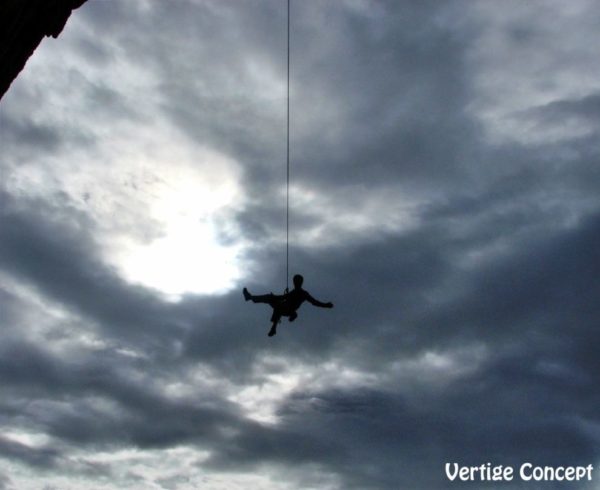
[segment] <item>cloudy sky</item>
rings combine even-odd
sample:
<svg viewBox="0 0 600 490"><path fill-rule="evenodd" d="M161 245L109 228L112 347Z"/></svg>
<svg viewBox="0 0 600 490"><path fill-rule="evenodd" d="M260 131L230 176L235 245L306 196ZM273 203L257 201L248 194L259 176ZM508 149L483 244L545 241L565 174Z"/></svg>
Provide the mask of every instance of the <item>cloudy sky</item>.
<svg viewBox="0 0 600 490"><path fill-rule="evenodd" d="M91 0L74 12L59 39L45 39L0 103L0 490L157 489L434 489L462 487L445 479L444 464L600 464L599 318L600 230L600 8L595 1L447 1L291 0L291 114L290 273L303 273L306 287L316 298L336 304L332 311L304 305L295 324L282 323L277 337L268 338L270 308L242 301L242 287L260 293L285 289L286 9L285 0ZM599 468L592 480L568 488L600 489ZM515 481L496 488L555 488Z"/></svg>

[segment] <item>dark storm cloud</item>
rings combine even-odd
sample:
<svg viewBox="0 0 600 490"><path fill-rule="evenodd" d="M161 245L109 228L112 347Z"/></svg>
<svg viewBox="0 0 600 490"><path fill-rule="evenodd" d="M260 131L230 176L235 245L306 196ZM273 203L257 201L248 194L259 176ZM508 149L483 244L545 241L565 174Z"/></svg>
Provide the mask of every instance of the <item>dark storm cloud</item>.
<svg viewBox="0 0 600 490"><path fill-rule="evenodd" d="M346 310L331 328L319 332L320 345L310 345L310 352L315 354L334 337L349 336L358 343L362 331L370 351L361 353L361 359L347 360L356 366L371 358L363 367L378 372L405 353L457 347L482 342L490 347L489 356L475 372L423 395L411 397L388 388L295 392L279 408L281 423L274 431L240 435L213 463L250 466L268 461L278 464L318 464L343 478L343 488L445 488L442 465L449 460L473 466L484 460L516 467L526 460L540 465L593 464L599 456L597 441L586 425L598 423L595 381L598 363L594 347L597 338L598 292L597 276L600 263L600 222L597 215L553 237L537 237L535 243L522 244L521 251L495 259L488 266L465 273L453 268L452 260L436 266L423 250L402 248L415 268L427 271L428 266L438 271L435 277L402 276L406 270L397 262L380 259L386 265L389 283L381 271L376 277L379 282L370 293L365 285L372 284L364 273L377 270L369 260L347 260L365 271L338 271L337 281L344 284L345 295L337 304ZM423 300L437 283L452 280L463 273L464 293L441 305L431 305L429 313ZM362 277L354 297L348 284L354 277ZM298 350L296 333L283 331ZM383 257L382 250L369 250L369 257ZM415 295L401 289L404 277ZM385 330L385 317L397 326ZM435 240L442 249L445 242L437 236ZM304 329L317 327L312 320ZM397 241L390 248L400 250ZM379 310L380 318L370 308ZM551 489L561 484L548 484Z"/></svg>
<svg viewBox="0 0 600 490"><path fill-rule="evenodd" d="M594 389L597 369L594 351L597 288L599 223L596 215L583 221L579 227L549 236L545 233L519 246L521 251L492 261L489 266L466 273L456 270L451 259L452 237L438 231L411 240L407 237L376 247L368 247L361 256L353 252L339 262L356 264L356 270L336 270L334 257L331 281L317 285L325 291L336 291L344 283L344 295L335 301L342 311L331 326L312 317L307 329L321 328L318 337L310 336L310 351L314 356L338 337L349 335L355 343L362 339L372 350L353 362L379 370L405 350L444 348L478 342L495 345L497 350L482 369L424 400L425 406L417 406L392 392L297 393L279 409L285 424L276 435L243 437L215 461L232 465L270 460L277 463L288 458L299 463L317 463L347 478L343 487L358 488L437 488L445 486L440 478L442 461L457 460L466 464L477 464L480 453L500 464L517 465L526 460L546 464L572 464L595 461L598 455L594 439L571 414L574 407L592 421L597 400ZM459 276L464 293L426 312L424 300L440 283L456 281ZM289 344L301 349L297 334L285 331ZM373 464L380 470L374 476L368 473ZM289 430L294 443L283 443ZM385 321L395 323L395 329L385 329ZM527 419L514 420L520 413L528 413ZM429 241L432 245L428 253L422 246ZM349 455L343 452L348 446L354 449ZM362 280L352 287L355 277Z"/></svg>
<svg viewBox="0 0 600 490"><path fill-rule="evenodd" d="M481 325L490 322L498 327L518 330L528 325L536 329L552 329L554 333L547 338L562 334L572 335L580 329L592 333L593 318L600 312L593 306L598 292L596 277L599 271L600 221L597 215L585 220L577 230L543 237L521 244L521 250L514 253L508 260L481 268L470 282L465 298L473 299L454 312L454 316L466 324Z"/></svg>
<svg viewBox="0 0 600 490"><path fill-rule="evenodd" d="M33 345L13 343L3 344L0 374L4 388L13 394L13 399L2 401L2 411L7 420L13 419L27 426L40 429L65 445L100 447L111 447L131 444L140 448L159 448L195 441L202 444L220 440L222 428L241 428L247 425L238 414L234 406L217 396L204 392L199 398L173 399L155 387L152 381L155 376L160 377L162 371L151 361L136 361L108 350L83 354L73 353L69 359L62 359ZM55 453L31 451L31 458L21 445L12 446L7 441L3 453L19 451L30 464L38 464L54 465ZM96 407L99 399L111 401L110 409ZM140 371L146 373L147 383L140 383L137 376ZM68 404L60 400L71 400Z"/></svg>
<svg viewBox="0 0 600 490"><path fill-rule="evenodd" d="M253 117L260 116L260 103L254 99L255 95L243 90L247 78L245 60L258 58L268 64L274 59L279 44L273 42L273 13L282 19L283 7L261 2L250 2L237 5L183 1L172 4L153 3L131 10L112 2L92 2L84 12L88 24L92 29L114 35L109 41L118 45L124 51L126 59L137 66L142 58L155 77L155 83L161 97L161 107L176 114L184 129L201 142L217 143L225 148L234 128L247 133L252 120L256 130L260 126ZM190 42L182 46L176 39L183 34ZM233 87L233 93L223 89L223 85ZM284 29L280 28L279 36L284 39ZM253 149L254 145L247 143L246 149ZM125 28L130 23L137 28ZM283 57L278 64L283 69Z"/></svg>
<svg viewBox="0 0 600 490"><path fill-rule="evenodd" d="M32 448L24 444L1 437L0 438L0 453L2 456L7 458L21 460L32 466L46 468L56 466L56 461L59 456L59 452L50 448L38 449Z"/></svg>
<svg viewBox="0 0 600 490"><path fill-rule="evenodd" d="M292 184L302 184L306 189L326 192L336 188L340 206L355 199L354 189L395 188L409 192L436 192L439 184L463 186L471 181L472 156L480 151L479 130L464 111L469 95L471 81L463 57L470 35L457 20L459 9L454 3L444 6L440 14L432 3L408 6L391 3L377 4L378 16L374 18L342 8L340 4L314 5L302 3L294 6L294 25L292 34L291 165ZM272 190L274 184L283 186L284 178L284 100L279 101L279 113L269 113L270 103L251 107L244 102L223 107L188 103L198 97L193 84L182 84L186 91L170 94L171 107L181 107L182 111L174 115L184 128L202 139L198 129L221 120L226 128L237 128L220 146L230 149L243 166L246 186L251 195L261 196L244 210L239 219L243 231L255 241L282 227L283 202ZM301 228L303 223L318 219L321 209L301 209L292 194L292 217L294 226ZM254 24L249 21L238 36L250 43L253 50L272 51L272 42L268 45L261 39L256 40ZM210 67L215 71L224 70L220 65L226 62L238 67L238 50L232 50ZM230 107L244 108L240 113L222 116ZM285 81L285 67L276 65L281 82ZM285 52L270 54L274 60L285 59Z"/></svg>
<svg viewBox="0 0 600 490"><path fill-rule="evenodd" d="M305 463L317 463L344 477L344 488L444 488L442 466L445 460L477 465L482 453L488 461L517 466L524 461L555 465L593 463L598 457L596 440L585 425L597 423L595 379L598 363L593 352L597 337L599 252L600 226L597 213L581 220L576 226L556 228L557 223L544 212L529 209L530 202L516 190L521 186L514 184L481 200L456 199L427 212L428 225L412 233L323 258L303 255L298 260L307 277L319 277L318 289L332 293L337 306L334 323L305 311L301 318L311 318L301 332L284 330L291 355L306 351L325 359L333 353L333 345L343 337L370 349L348 363L378 372L405 353L457 347L479 342L491 346L492 354L481 369L415 405L413 401L391 391L296 393L279 409L284 421L279 442L285 441L287 431L315 434L306 458L296 453L296 445L269 445L258 436L243 438L217 461L233 465L267 459L278 462L289 457ZM464 269L455 261L471 247L477 249L500 239L508 239L508 252L493 255L480 267ZM449 218L462 222L483 217L487 218L458 238ZM496 210L516 201L522 203L504 215ZM531 190L533 183L520 179L523 190ZM311 328L311 335L301 335Z"/></svg>
<svg viewBox="0 0 600 490"><path fill-rule="evenodd" d="M343 477L343 488L446 488L442 467L445 461L456 461L463 464L479 464L483 453L485 461L517 466L525 460L541 464L590 464L598 457L595 441L578 422L571 417L571 407L564 403L566 396L578 401L573 403L589 412L596 402L586 395L592 387L591 383L574 387L569 383L540 375L530 357L500 355L474 376L467 377L430 397L425 397L417 404L393 392L372 390L358 390L343 392L297 393L281 408L286 430L302 430L322 439L313 442L312 461L323 465ZM260 444L255 438L247 443L245 458L256 458ZM286 448L279 448L278 458L285 458ZM527 413L527 421L518 415ZM335 447L328 448L326 444L334 442Z"/></svg>
<svg viewBox="0 0 600 490"><path fill-rule="evenodd" d="M166 307L156 302L152 294L142 289L130 288L116 276L115 272L99 264L95 254L97 247L89 232L95 226L84 214L71 207L66 196L55 196L55 202L50 205L21 200L17 203L6 193L0 196L2 200L0 258L3 268L40 289L44 294L69 307L100 322L102 326L118 330L124 337L135 332L160 330L164 328L176 329L178 325L157 323L157 317L164 316L157 313Z"/></svg>
<svg viewBox="0 0 600 490"><path fill-rule="evenodd" d="M577 117L585 119L591 122L597 123L600 116L600 94L594 93L581 98L575 99L554 101L531 111L543 118L549 118L554 121L563 121L571 117Z"/></svg>
<svg viewBox="0 0 600 490"><path fill-rule="evenodd" d="M440 7L429 3L408 6L395 3L382 3L378 19L369 18L363 13L339 12L332 3L324 15L331 17L334 27L329 33L326 21L311 24L311 31L298 34L295 74L298 88L295 116L301 120L304 108L323 103L332 106L332 111L301 140L294 139L294 154L298 156L297 166L299 175L327 186L329 181L337 181L347 185L357 182L363 185L380 184L390 180L410 184L414 181L447 179L460 170L461 156L473 142L476 133L472 123L463 113L470 86L469 72L465 70L463 58L469 32L453 21L460 7L452 3ZM328 33L324 45L320 43L319 31Z"/></svg>
<svg viewBox="0 0 600 490"><path fill-rule="evenodd" d="M438 13L434 4L403 6L392 3L379 4L377 19L332 4L319 7L299 3L294 6L292 97L292 154L294 179L310 181L311 186L327 187L331 181L339 185L386 183L391 179L408 186L416 180L446 179L453 175L461 176L462 156L467 152L477 131L463 112L469 89L469 73L464 71L463 50L470 36L455 19L461 7L451 4ZM166 13L160 3L135 16L135 24L155 34L150 39L131 29L118 34L126 38L123 44L132 62L148 56L148 42L152 43L151 60L166 111L194 140L224 149L242 163L244 171L259 194L284 175L272 170L273 163L285 160L285 99L262 99L247 90L263 90L249 70L246 59L258 60L258 69L274 75L283 90L285 81L285 31L276 27L283 23L285 11L263 3L244 4L241 11L227 6L179 2ZM112 4L102 1L95 7L117 22L121 21ZM184 50L174 43L181 31L191 40ZM312 119L306 123L304 113Z"/></svg>
<svg viewBox="0 0 600 490"><path fill-rule="evenodd" d="M53 447L47 446L39 447L35 447L2 437L0 437L0 456L9 459L22 462L33 468L43 471L47 474L49 472L59 470L66 470L70 473L80 475L97 478L111 477L111 471L108 465L93 463L82 460L69 460L63 452ZM0 488L13 488L10 486L5 487L2 485L10 485L10 479L4 478L0 474Z"/></svg>
<svg viewBox="0 0 600 490"><path fill-rule="evenodd" d="M2 139L3 145L13 145L17 142L35 147L47 152L54 152L59 148L62 141L60 131L50 125L43 123L37 123L30 120L10 120L4 113L0 113L0 129L2 132Z"/></svg>

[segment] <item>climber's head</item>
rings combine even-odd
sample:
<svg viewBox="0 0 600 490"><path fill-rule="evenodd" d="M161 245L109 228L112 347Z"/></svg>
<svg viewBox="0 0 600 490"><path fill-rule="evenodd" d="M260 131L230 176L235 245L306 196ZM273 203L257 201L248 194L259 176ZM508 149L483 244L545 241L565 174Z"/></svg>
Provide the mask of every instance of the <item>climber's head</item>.
<svg viewBox="0 0 600 490"><path fill-rule="evenodd" d="M300 289L302 287L303 281L303 276L296 274L293 278L293 282L294 286L296 289Z"/></svg>

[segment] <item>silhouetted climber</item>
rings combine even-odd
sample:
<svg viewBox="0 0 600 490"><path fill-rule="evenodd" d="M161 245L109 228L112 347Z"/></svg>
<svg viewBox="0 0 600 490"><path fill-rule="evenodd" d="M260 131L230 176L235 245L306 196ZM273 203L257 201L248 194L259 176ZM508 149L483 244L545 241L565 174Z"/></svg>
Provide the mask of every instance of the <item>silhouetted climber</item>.
<svg viewBox="0 0 600 490"><path fill-rule="evenodd" d="M246 301L252 300L255 303L265 303L270 305L273 309L273 313L271 317L272 326L268 334L270 336L276 335L276 328L282 316L288 316L290 322L294 321L297 317L297 311L303 302L307 301L316 306L326 308L333 308L333 302L324 303L319 301L312 297L306 290L302 289L303 279L301 275L298 274L293 277L294 289L282 295L276 295L272 293L264 295L254 295L250 294L246 287L243 290L243 294Z"/></svg>

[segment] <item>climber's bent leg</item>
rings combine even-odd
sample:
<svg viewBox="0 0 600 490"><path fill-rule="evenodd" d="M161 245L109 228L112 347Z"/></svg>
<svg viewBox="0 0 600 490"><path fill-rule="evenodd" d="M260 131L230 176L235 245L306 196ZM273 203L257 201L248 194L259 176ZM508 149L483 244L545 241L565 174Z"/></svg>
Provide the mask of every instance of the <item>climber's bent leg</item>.
<svg viewBox="0 0 600 490"><path fill-rule="evenodd" d="M277 326L281 318L281 313L274 309L273 313L271 318L272 324L271 328L268 334L269 337L276 335Z"/></svg>

